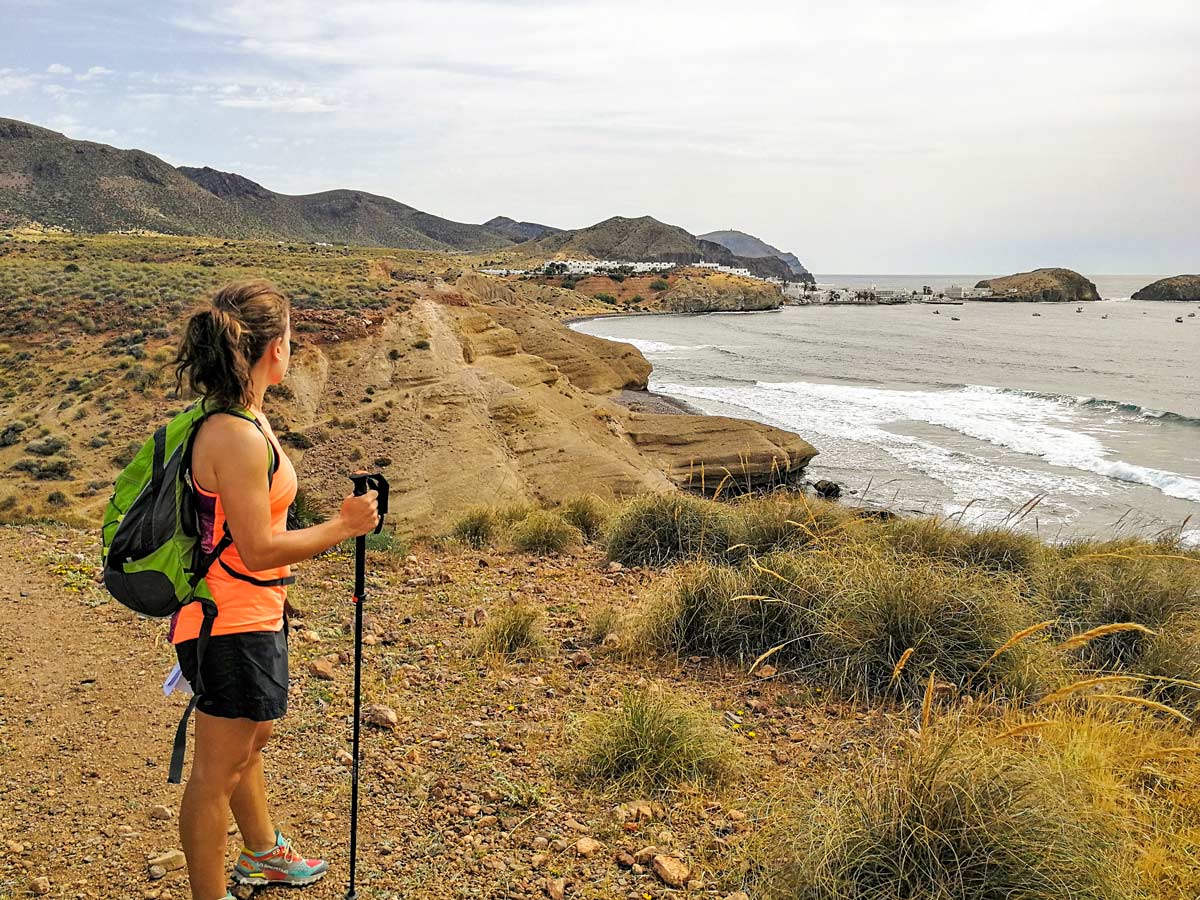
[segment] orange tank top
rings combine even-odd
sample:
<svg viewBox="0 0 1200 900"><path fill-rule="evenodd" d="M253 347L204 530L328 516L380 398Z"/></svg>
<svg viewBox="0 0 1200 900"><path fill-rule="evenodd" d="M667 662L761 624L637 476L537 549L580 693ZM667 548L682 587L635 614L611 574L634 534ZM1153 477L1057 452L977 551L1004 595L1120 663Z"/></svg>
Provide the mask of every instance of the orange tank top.
<svg viewBox="0 0 1200 900"><path fill-rule="evenodd" d="M212 628L213 635L261 631L274 632L282 628L287 586L258 586L238 577L235 573L262 581L272 581L290 576L290 566L283 566L255 572L248 569L241 560L235 544L230 544L204 577L219 611ZM280 461L269 490L272 534L287 530L287 511L297 494L297 480L295 470L287 455L283 453L268 423L258 420ZM220 495L205 489L194 480L202 552L210 552L224 534L226 517ZM200 603L190 603L175 614L169 638L175 644L198 638L203 616Z"/></svg>

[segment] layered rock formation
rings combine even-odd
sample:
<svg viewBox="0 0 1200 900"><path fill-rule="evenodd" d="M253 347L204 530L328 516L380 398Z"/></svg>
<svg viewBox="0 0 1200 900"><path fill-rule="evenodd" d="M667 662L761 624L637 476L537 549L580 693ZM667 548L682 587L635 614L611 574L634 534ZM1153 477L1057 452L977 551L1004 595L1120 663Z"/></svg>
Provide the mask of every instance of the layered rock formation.
<svg viewBox="0 0 1200 900"><path fill-rule="evenodd" d="M997 301L1020 302L1079 302L1100 300L1095 284L1078 273L1065 268L1042 268L1028 272L1015 274L998 278L981 280L976 284L976 288L990 288L994 295L983 299Z"/></svg>
<svg viewBox="0 0 1200 900"><path fill-rule="evenodd" d="M664 312L759 311L781 308L784 299L778 287L769 283L718 273L699 276L686 274L670 280L670 288L654 296L654 302L647 308Z"/></svg>
<svg viewBox="0 0 1200 900"><path fill-rule="evenodd" d="M1161 279L1144 287L1132 295L1133 300L1177 301L1200 301L1200 275L1188 275L1184 274Z"/></svg>
<svg viewBox="0 0 1200 900"><path fill-rule="evenodd" d="M288 378L268 394L267 413L317 507L333 511L350 486L345 474L361 467L381 469L393 484L395 521L414 532L441 532L469 506L527 500L553 502L589 492L615 497L687 486L710 489L728 473L730 491L797 480L816 450L796 436L764 425L719 417L636 413L617 402L620 395L645 389L651 367L634 347L573 332L557 320L556 302L573 293L529 282L512 283L449 271L397 281L393 269L378 265L367 278L393 299L380 309L294 308L292 325L297 345ZM161 421L184 405L166 394L167 376L157 363L168 359L184 319L175 316L161 334L89 332L71 324L10 332L0 350L0 430L13 438L0 443L0 508L26 515L52 514L89 522L99 514L119 467ZM62 271L66 259L79 259L85 276L93 263L78 255L79 237L30 242L49 271ZM281 247L277 257L263 260L280 281L305 265ZM133 253L147 259L175 258L155 248L178 239L142 238ZM142 276L153 285L160 265L171 274L170 261L143 263ZM50 435L56 447L28 445ZM136 347L137 355L122 358L120 347Z"/></svg>

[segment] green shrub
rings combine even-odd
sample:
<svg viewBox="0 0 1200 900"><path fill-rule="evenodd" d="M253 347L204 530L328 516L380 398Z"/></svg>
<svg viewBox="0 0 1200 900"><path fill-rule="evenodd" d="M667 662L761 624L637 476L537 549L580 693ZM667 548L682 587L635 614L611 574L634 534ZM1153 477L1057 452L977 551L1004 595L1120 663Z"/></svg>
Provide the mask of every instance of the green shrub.
<svg viewBox="0 0 1200 900"><path fill-rule="evenodd" d="M598 301L608 304L614 304L618 301L615 296L605 293L597 293L594 298Z"/></svg>
<svg viewBox="0 0 1200 900"><path fill-rule="evenodd" d="M645 297L639 294L632 297L628 302L629 305L634 305L639 304L645 302Z"/></svg>
<svg viewBox="0 0 1200 900"><path fill-rule="evenodd" d="M418 350L428 350L430 347L430 342L425 339L418 339L412 343L412 348Z"/></svg>
<svg viewBox="0 0 1200 900"><path fill-rule="evenodd" d="M784 864L770 867L764 892L769 898L817 900L1008 900L1132 900L1118 846L1121 825L1104 817L1092 804L1083 779L1060 764L1002 746L990 746L953 736L918 745L904 753L843 776L811 810L779 830L772 853L777 861L782 843Z"/></svg>
<svg viewBox="0 0 1200 900"><path fill-rule="evenodd" d="M582 777L645 790L668 790L682 783L713 784L724 780L735 768L737 757L728 733L717 722L713 713L690 698L677 698L661 689L626 690L619 707L588 718L579 726L574 740L578 771Z"/></svg>
<svg viewBox="0 0 1200 900"><path fill-rule="evenodd" d="M656 279L650 283L649 288L655 292L661 292L667 290L669 287L669 283L662 279Z"/></svg>
<svg viewBox="0 0 1200 900"><path fill-rule="evenodd" d="M515 526L512 533L513 545L522 552L537 553L561 552L578 544L582 538L579 530L566 522L555 512L538 510L528 515Z"/></svg>
<svg viewBox="0 0 1200 900"><path fill-rule="evenodd" d="M672 597L648 607L641 624L647 643L685 653L709 654L746 665L771 651L771 663L785 669L790 663L844 691L871 697L887 693L910 699L922 697L931 675L957 689L989 688L1001 695L1023 697L1042 689L1060 675L1059 659L1044 633L1032 635L992 658L1013 635L1045 619L1024 595L1020 579L927 560L917 560L865 543L772 554L737 567L699 563L681 571Z"/></svg>
<svg viewBox="0 0 1200 900"><path fill-rule="evenodd" d="M402 561L409 555L409 546L403 537L392 531L383 531L377 534L367 534L365 542L367 550L384 554L398 561Z"/></svg>
<svg viewBox="0 0 1200 900"><path fill-rule="evenodd" d="M608 273L608 277L615 282L620 283L624 281L626 276L624 274L617 272L612 273Z"/></svg>
<svg viewBox="0 0 1200 900"><path fill-rule="evenodd" d="M642 496L628 503L609 522L606 533L606 541L609 559L629 565L663 566L681 559L696 558L721 558L734 543L737 523L735 517L726 509L714 502L677 492Z"/></svg>
<svg viewBox="0 0 1200 900"><path fill-rule="evenodd" d="M930 518L897 518L889 521L883 528L884 536L901 552L983 568L991 571L1031 573L1041 561L1045 552L1044 546L1035 536L1019 533L1009 528L991 528L974 530Z"/></svg>
<svg viewBox="0 0 1200 900"><path fill-rule="evenodd" d="M469 645L468 650L472 655L485 657L490 656L509 658L536 655L544 649L544 639L540 627L541 613L534 608L519 604L505 607L491 617L483 629Z"/></svg>
<svg viewBox="0 0 1200 900"><path fill-rule="evenodd" d="M604 527L612 513L610 505L595 495L581 495L570 499L561 506L560 513L565 521L579 530L584 539L590 542L598 539L602 536Z"/></svg>
<svg viewBox="0 0 1200 900"><path fill-rule="evenodd" d="M31 441L25 448L27 451L36 455L45 457L52 456L64 449L67 445L67 441L63 438L59 436L48 436L37 440Z"/></svg>
<svg viewBox="0 0 1200 900"><path fill-rule="evenodd" d="M490 544L495 537L496 527L496 519L491 509L477 508L466 513L455 522L452 532L453 536L472 548L480 549Z"/></svg>
<svg viewBox="0 0 1200 900"><path fill-rule="evenodd" d="M29 423L19 419L8 423L0 433L0 447L9 446L13 446L19 442L21 434L30 427Z"/></svg>
<svg viewBox="0 0 1200 900"><path fill-rule="evenodd" d="M310 527L326 521L326 517L320 510L319 506L309 492L303 488L299 488L292 503L289 508L287 516L287 527L290 531Z"/></svg>
<svg viewBox="0 0 1200 900"><path fill-rule="evenodd" d="M57 507L63 507L69 504L67 498L61 491L52 491L47 497L47 501L49 505Z"/></svg>
<svg viewBox="0 0 1200 900"><path fill-rule="evenodd" d="M832 541L848 539L854 536L860 523L851 510L836 503L813 499L802 494L780 493L761 497L750 496L739 499L732 507L737 516L739 526L736 543L744 553L764 554L779 549L797 549L811 544L822 545Z"/></svg>

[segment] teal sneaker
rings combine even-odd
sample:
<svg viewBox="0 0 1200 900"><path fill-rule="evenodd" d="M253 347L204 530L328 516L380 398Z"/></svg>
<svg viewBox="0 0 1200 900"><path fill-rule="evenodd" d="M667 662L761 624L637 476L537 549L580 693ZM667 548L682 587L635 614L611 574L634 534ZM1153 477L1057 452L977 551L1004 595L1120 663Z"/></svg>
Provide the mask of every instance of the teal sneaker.
<svg viewBox="0 0 1200 900"><path fill-rule="evenodd" d="M326 874L328 866L324 860L304 858L293 850L288 840L277 830L275 847L263 854L256 854L244 847L234 870L234 879L242 884L257 886L274 885L286 885L299 886L313 884Z"/></svg>

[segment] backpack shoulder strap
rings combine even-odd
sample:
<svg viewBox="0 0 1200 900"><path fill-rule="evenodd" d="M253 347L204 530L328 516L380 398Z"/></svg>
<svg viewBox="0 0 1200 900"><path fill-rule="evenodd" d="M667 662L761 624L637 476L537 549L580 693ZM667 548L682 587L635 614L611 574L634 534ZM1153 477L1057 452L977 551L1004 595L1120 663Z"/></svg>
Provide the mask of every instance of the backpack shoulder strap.
<svg viewBox="0 0 1200 900"><path fill-rule="evenodd" d="M195 439L203 423L212 416L222 413L239 417L252 422L267 443L270 456L270 461L268 473L268 489L272 486L274 476L280 465L280 460L276 451L274 443L266 433L256 416L248 410L236 407L205 410L201 416L196 419L188 439L183 460L183 470L190 478L192 455Z"/></svg>

